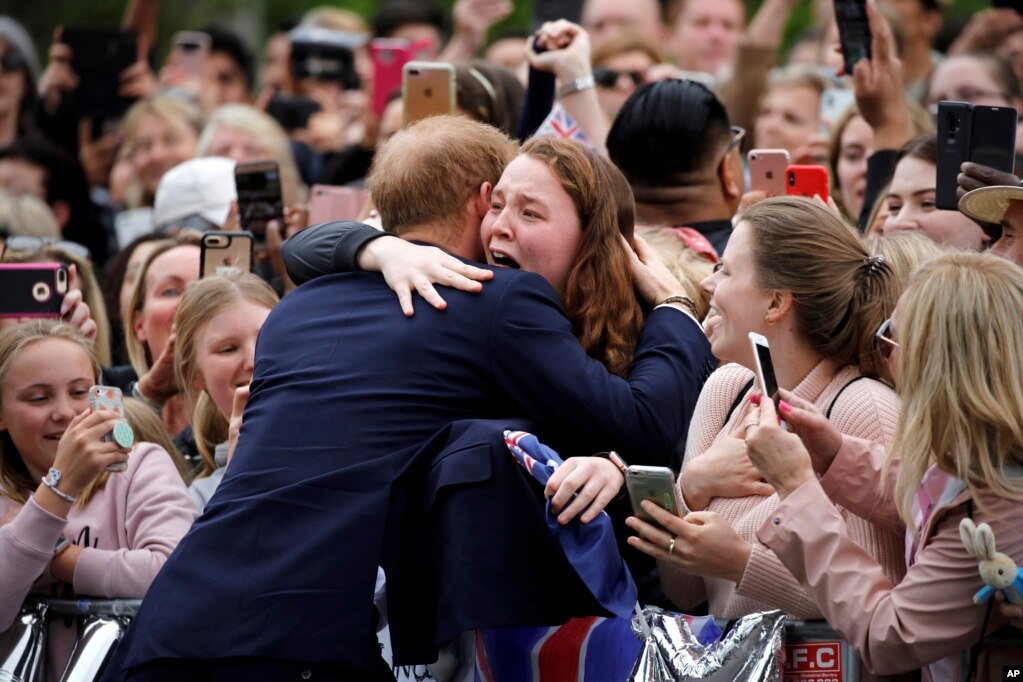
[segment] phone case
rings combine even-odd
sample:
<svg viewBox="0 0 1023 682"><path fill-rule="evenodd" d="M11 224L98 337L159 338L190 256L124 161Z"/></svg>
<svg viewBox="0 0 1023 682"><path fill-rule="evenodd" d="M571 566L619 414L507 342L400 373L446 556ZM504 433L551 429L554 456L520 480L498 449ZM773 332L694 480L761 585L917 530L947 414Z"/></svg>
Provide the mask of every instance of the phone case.
<svg viewBox="0 0 1023 682"><path fill-rule="evenodd" d="M790 163L789 151L774 149L753 149L748 154L748 158L751 187L752 191L762 191L767 192L769 196L781 196L785 194L785 172Z"/></svg>
<svg viewBox="0 0 1023 682"><path fill-rule="evenodd" d="M59 318L61 305L68 288L68 269L63 264L41 263L18 263L16 264L0 264L0 318Z"/></svg>
<svg viewBox="0 0 1023 682"><path fill-rule="evenodd" d="M130 426L123 420L125 416L121 390L117 387L94 385L89 390L89 405L94 412L111 411L122 418L122 420L115 422L111 432L102 437L103 441L116 441L121 447L130 448L134 445L135 435ZM127 462L113 464L105 468L106 471L117 472L126 470Z"/></svg>
<svg viewBox="0 0 1023 682"><path fill-rule="evenodd" d="M838 27L845 71L846 75L852 75L855 64L861 59L871 59L871 50L872 36L865 7L865 0L835 0L835 14Z"/></svg>
<svg viewBox="0 0 1023 682"><path fill-rule="evenodd" d="M750 331L749 337L756 367L757 382L762 393L772 398L776 403L779 399L778 386L772 358L768 341L764 336Z"/></svg>
<svg viewBox="0 0 1023 682"><path fill-rule="evenodd" d="M200 271L200 277L211 275L223 275L234 271L251 272L253 261L253 236L250 232L222 231L211 231L203 234L200 245L201 252Z"/></svg>
<svg viewBox="0 0 1023 682"><path fill-rule="evenodd" d="M251 232L254 238L261 242L265 240L266 225L271 220L279 220L283 228L283 204L279 169L275 161L257 161L236 165L235 176L239 216L240 222L244 230Z"/></svg>
<svg viewBox="0 0 1023 682"><path fill-rule="evenodd" d="M828 197L828 172L825 167L813 165L791 165L786 168L786 194L812 198L816 195L827 203Z"/></svg>
<svg viewBox="0 0 1023 682"><path fill-rule="evenodd" d="M455 110L455 71L453 66L449 64L426 62L409 62L404 66L402 94L404 105L404 121L406 125L430 116L449 114Z"/></svg>
<svg viewBox="0 0 1023 682"><path fill-rule="evenodd" d="M626 484L632 504L634 515L650 523L657 523L639 504L644 500L652 500L674 515L680 515L681 507L678 497L674 474L668 467L637 466L631 466L626 468Z"/></svg>
<svg viewBox="0 0 1023 682"><path fill-rule="evenodd" d="M972 109L972 128L970 144L970 161L1009 173L1014 173L1016 136L1019 115L1015 108L980 105L974 105Z"/></svg>
<svg viewBox="0 0 1023 682"><path fill-rule="evenodd" d="M828 88L823 91L820 100L820 119L825 133L829 134L841 117L851 105L855 103L855 94L853 90L845 88Z"/></svg>
<svg viewBox="0 0 1023 682"><path fill-rule="evenodd" d="M138 53L136 33L131 31L80 29L67 28L62 33L62 41L72 49L71 67L80 81L74 95L75 108L79 115L100 119L120 118L134 101L119 94L121 73L137 61Z"/></svg>
<svg viewBox="0 0 1023 682"><path fill-rule="evenodd" d="M369 198L368 190L358 188L323 185L314 185L310 190L309 213L309 224L313 225L325 222L340 220L357 220Z"/></svg>
<svg viewBox="0 0 1023 682"><path fill-rule="evenodd" d="M373 96L373 108L377 118L381 116L392 93L399 91L402 86L404 65L413 59L412 47L410 41L402 39L377 38L370 43L370 52L374 67Z"/></svg>
<svg viewBox="0 0 1023 682"><path fill-rule="evenodd" d="M184 31L176 34L173 41L173 53L173 64L191 75L204 76L206 60L210 50L211 39L209 35L201 32Z"/></svg>
<svg viewBox="0 0 1023 682"><path fill-rule="evenodd" d="M938 209L958 210L957 179L962 163L969 160L973 126L972 119L972 106L966 102L944 101L938 104L937 137L937 164L935 204Z"/></svg>

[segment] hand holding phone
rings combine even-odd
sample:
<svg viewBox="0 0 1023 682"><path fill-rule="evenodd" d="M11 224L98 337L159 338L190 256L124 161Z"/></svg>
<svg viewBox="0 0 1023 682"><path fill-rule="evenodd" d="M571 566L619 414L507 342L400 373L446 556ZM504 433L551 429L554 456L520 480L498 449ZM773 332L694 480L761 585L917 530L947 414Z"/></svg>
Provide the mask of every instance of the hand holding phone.
<svg viewBox="0 0 1023 682"><path fill-rule="evenodd" d="M770 397L777 409L780 398L779 388L768 342L765 336L750 331L748 335L751 345L755 366L755 372L759 386L764 396Z"/></svg>
<svg viewBox="0 0 1023 682"><path fill-rule="evenodd" d="M812 198L817 195L826 204L829 196L828 181L828 172L825 167L813 165L789 165L785 171L786 195L802 196Z"/></svg>
<svg viewBox="0 0 1023 682"><path fill-rule="evenodd" d="M937 208L945 210L958 210L958 178L963 162L971 161L1009 174L1014 170L1018 111L1011 107L998 107L978 105L954 101L941 101L938 105L937 158L935 204Z"/></svg>
<svg viewBox="0 0 1023 682"><path fill-rule="evenodd" d="M62 264L46 263L0 263L0 318L49 318L60 319L63 300L68 291L69 281L68 268Z"/></svg>
<svg viewBox="0 0 1023 682"><path fill-rule="evenodd" d="M265 242L267 222L277 220L283 229L284 223L282 191L279 168L275 161L268 160L236 164L235 175L239 220L243 230L249 231L257 242Z"/></svg>
<svg viewBox="0 0 1023 682"><path fill-rule="evenodd" d="M634 465L626 468L625 479L634 515L648 523L659 526L652 516L641 507L642 500L650 500L670 513L681 517L681 509L674 474L670 468L663 467Z"/></svg>
<svg viewBox="0 0 1023 682"><path fill-rule="evenodd" d="M751 187L752 191L763 191L769 196L782 196L786 194L786 170L790 164L790 157L788 151L783 149L753 149L748 154L748 158Z"/></svg>
<svg viewBox="0 0 1023 682"><path fill-rule="evenodd" d="M202 234L200 246L201 251L200 272L200 277L213 276L220 276L234 272L251 272L253 261L253 235L245 231L211 231Z"/></svg>

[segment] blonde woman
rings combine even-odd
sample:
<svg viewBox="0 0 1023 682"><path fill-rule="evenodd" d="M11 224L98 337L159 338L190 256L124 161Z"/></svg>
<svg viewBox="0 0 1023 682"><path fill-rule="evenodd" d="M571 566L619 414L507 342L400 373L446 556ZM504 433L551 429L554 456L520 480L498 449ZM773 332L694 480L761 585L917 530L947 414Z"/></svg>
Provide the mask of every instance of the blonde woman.
<svg viewBox="0 0 1023 682"><path fill-rule="evenodd" d="M239 163L265 159L271 159L277 162L280 172L282 196L285 206L300 204L306 200L306 189L301 179L287 133L272 117L254 107L240 104L230 104L219 107L212 113L198 140L196 156L219 156L229 158Z"/></svg>
<svg viewBox="0 0 1023 682"><path fill-rule="evenodd" d="M189 527L195 513L169 454L156 444L138 441L129 452L102 437L111 430L116 416L108 412L91 413L88 401L89 388L99 382L99 369L91 343L70 326L48 320L25 323L0 332L0 578L0 632L9 629L28 593L65 597L142 598L162 565ZM48 678L55 681L66 664L77 635L77 623L54 617L48 623ZM121 473L107 473L106 466L127 461L127 469Z"/></svg>
<svg viewBox="0 0 1023 682"><path fill-rule="evenodd" d="M879 343L888 349L903 403L898 428L891 448L840 434L809 405L786 393L780 412L794 433L779 429L771 401L762 401L756 426L747 435L751 458L783 500L757 535L813 595L827 619L857 650L867 667L880 674L909 671L924 666L926 680L959 680L958 657L1006 621L1000 610L992 610L986 632L987 606L974 604L972 597L982 586L977 559L967 553L958 534L961 519L991 524L999 550L1023 565L1023 317L1023 269L991 255L956 253L941 256L924 267L913 279L883 331L878 332ZM894 584L875 561L852 543L835 503L851 508L892 527L907 525L907 571L902 583ZM973 680L997 679L1003 665L1019 665L1019 648L981 645ZM655 544L668 538L651 535L646 539Z"/></svg>
<svg viewBox="0 0 1023 682"><path fill-rule="evenodd" d="M189 493L198 510L202 510L221 480L229 458L229 421L233 416L236 393L241 393L240 400L244 401L253 370L256 340L263 323L279 299L271 287L259 277L248 272L204 278L189 288L178 307L175 317L176 339L174 365L178 384L184 391L187 403L196 405L191 425L202 460L202 468L189 488Z"/></svg>
<svg viewBox="0 0 1023 682"><path fill-rule="evenodd" d="M131 107L125 117L124 130L125 157L132 169L125 198L128 209L153 205L157 188L164 173L176 165L195 156L197 139L204 123L202 110L197 106L181 98L168 95L158 95L141 100Z"/></svg>
<svg viewBox="0 0 1023 682"><path fill-rule="evenodd" d="M17 235L32 236L57 240L61 238L61 229L53 212L45 202L30 194L13 194L0 189L0 239Z"/></svg>

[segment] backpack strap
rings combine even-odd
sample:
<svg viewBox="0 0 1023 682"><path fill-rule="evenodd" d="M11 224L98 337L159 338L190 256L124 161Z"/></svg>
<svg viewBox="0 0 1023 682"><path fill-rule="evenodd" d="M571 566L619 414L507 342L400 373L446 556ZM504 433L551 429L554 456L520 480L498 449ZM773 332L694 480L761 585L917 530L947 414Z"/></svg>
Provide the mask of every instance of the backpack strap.
<svg viewBox="0 0 1023 682"><path fill-rule="evenodd" d="M853 384L862 379L868 379L869 377L862 375L858 375L850 380L842 386L831 402L826 412L826 418L830 421L834 407L843 392Z"/></svg>
<svg viewBox="0 0 1023 682"><path fill-rule="evenodd" d="M756 378L750 378L742 388L732 403L727 413L722 426L722 430L727 425L735 411L742 402L747 394L753 386Z"/></svg>

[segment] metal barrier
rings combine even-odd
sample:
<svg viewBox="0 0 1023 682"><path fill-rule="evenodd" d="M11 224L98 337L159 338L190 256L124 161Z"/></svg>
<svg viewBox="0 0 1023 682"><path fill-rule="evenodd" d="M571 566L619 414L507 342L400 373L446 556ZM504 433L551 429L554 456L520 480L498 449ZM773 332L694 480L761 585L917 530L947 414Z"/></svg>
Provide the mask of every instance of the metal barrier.
<svg viewBox="0 0 1023 682"><path fill-rule="evenodd" d="M86 598L75 600L32 598L23 605L15 624L0 636L0 651L5 652L5 658L0 661L0 681L25 682L46 682L46 648L47 618L53 615L79 616L83 618L78 638L64 672L60 678L60 682L91 682L99 676L141 604L141 600L95 600Z"/></svg>

